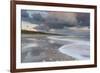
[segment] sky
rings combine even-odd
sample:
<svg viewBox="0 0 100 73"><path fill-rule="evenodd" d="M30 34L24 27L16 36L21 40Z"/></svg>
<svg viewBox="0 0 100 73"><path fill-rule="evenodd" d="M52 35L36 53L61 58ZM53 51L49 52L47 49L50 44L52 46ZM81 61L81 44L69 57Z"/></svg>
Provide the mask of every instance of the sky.
<svg viewBox="0 0 100 73"><path fill-rule="evenodd" d="M55 33L62 34L70 36L84 36L89 38L90 36L90 13L84 13L80 12L82 13L74 12L69 12L53 11L41 11L37 10L39 11L35 10L21 10L21 15L22 27L26 27L25 29L29 28L28 29L28 30L37 31L46 32Z"/></svg>
<svg viewBox="0 0 100 73"><path fill-rule="evenodd" d="M26 30L28 25L28 30L31 30L45 32L55 33L62 34L72 36L84 36L89 38L90 36L90 13L84 13L80 12L82 13L74 12L64 12L58 11L60 12L56 11L41 11L37 10L39 11L35 10L22 10L21 13L22 27L27 27L25 28Z"/></svg>

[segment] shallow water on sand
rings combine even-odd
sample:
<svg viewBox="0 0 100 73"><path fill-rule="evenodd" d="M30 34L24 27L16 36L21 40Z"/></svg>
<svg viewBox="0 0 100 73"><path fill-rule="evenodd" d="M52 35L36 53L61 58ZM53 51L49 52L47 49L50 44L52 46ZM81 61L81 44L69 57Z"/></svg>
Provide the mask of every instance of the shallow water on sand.
<svg viewBox="0 0 100 73"><path fill-rule="evenodd" d="M82 37L78 38L74 37L61 36L57 36L49 35L50 36L46 35L42 35L38 34L40 35L36 34L35 35L33 34L30 35L26 34L22 34L21 39L21 61L22 63L35 62L42 62L47 61L45 62L50 61L67 61L72 60L76 60L78 59L72 56L73 55L66 54L60 51L59 48L60 48L65 45L69 45L75 43L75 42L79 43L83 43L83 44L87 42L88 42L89 45L89 40L87 40L87 38Z"/></svg>

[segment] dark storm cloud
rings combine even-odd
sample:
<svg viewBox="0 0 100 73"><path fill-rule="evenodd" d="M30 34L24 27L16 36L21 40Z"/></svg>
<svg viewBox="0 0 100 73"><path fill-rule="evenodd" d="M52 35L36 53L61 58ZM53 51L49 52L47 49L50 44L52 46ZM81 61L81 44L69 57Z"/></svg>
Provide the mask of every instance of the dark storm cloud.
<svg viewBox="0 0 100 73"><path fill-rule="evenodd" d="M21 10L21 17L25 17L28 18L29 16L29 15L26 10Z"/></svg>
<svg viewBox="0 0 100 73"><path fill-rule="evenodd" d="M78 27L81 26L79 27L88 26L90 25L90 17L89 13L78 13L72 12L74 13L64 12L48 12L48 17L46 19L46 23L47 23L49 27L54 28L58 28L71 27Z"/></svg>
<svg viewBox="0 0 100 73"><path fill-rule="evenodd" d="M80 26L89 26L90 24L90 13L77 13L77 19L79 23Z"/></svg>
<svg viewBox="0 0 100 73"><path fill-rule="evenodd" d="M40 11L34 10L36 11L32 10L22 10L21 12L22 20L27 21L34 24L38 24L39 25L44 24L50 28L61 29L65 27L76 27L81 26L79 27L88 26L90 25L90 14L88 13L82 13L68 12L61 12L47 11Z"/></svg>
<svg viewBox="0 0 100 73"><path fill-rule="evenodd" d="M30 23L37 24L37 25L43 23L44 19L40 13L40 11L27 10L21 10L21 17L22 21L25 21L26 23L26 21Z"/></svg>

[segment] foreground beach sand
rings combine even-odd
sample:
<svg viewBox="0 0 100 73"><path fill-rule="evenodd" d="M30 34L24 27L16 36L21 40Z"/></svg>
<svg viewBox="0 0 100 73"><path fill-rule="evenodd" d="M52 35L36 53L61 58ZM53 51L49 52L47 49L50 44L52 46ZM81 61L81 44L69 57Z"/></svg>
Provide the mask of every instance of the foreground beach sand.
<svg viewBox="0 0 100 73"><path fill-rule="evenodd" d="M64 44L60 43L57 43L57 42L47 38L45 35L24 35L23 33L22 38L22 46L21 57L21 61L22 63L33 62L42 62L47 61L45 62L60 61L67 61L76 60L74 58L68 55L64 54L59 51L59 48ZM65 42L68 43L70 42Z"/></svg>

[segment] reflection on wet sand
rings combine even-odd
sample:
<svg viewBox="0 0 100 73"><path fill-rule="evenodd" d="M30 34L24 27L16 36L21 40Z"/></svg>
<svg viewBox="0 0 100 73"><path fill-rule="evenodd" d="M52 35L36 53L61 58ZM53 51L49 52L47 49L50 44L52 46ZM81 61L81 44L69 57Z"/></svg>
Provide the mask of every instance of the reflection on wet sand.
<svg viewBox="0 0 100 73"><path fill-rule="evenodd" d="M59 42L55 40L53 40L49 38L47 37L49 36L43 35L35 35L37 34L33 35L28 35L22 34L22 39L21 37L22 41L21 39L22 45L21 58L21 62L40 62L44 61L42 62L47 61L63 61L74 60L76 59L68 55L64 54L59 51L59 48L64 45L64 44L65 43L66 44L71 44L71 42L67 42L66 40L66 43Z"/></svg>

